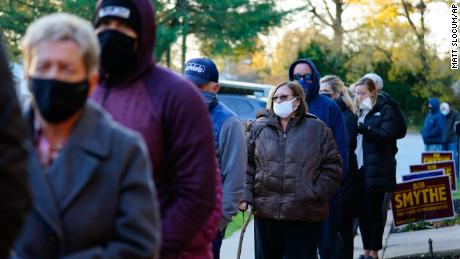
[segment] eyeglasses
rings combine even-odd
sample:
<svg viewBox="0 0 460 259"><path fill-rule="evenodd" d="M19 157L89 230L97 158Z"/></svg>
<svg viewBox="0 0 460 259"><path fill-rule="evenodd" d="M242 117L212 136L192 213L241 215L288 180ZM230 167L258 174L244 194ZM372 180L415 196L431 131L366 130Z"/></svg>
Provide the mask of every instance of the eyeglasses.
<svg viewBox="0 0 460 259"><path fill-rule="evenodd" d="M282 102L288 101L291 98L289 97L294 97L294 95L278 95L280 96L275 96L271 98L273 102L277 102L275 101L280 100Z"/></svg>
<svg viewBox="0 0 460 259"><path fill-rule="evenodd" d="M311 74L303 74L305 75L298 74L294 74L293 76L295 80L299 81L303 79L305 81L309 81L313 79L313 75Z"/></svg>

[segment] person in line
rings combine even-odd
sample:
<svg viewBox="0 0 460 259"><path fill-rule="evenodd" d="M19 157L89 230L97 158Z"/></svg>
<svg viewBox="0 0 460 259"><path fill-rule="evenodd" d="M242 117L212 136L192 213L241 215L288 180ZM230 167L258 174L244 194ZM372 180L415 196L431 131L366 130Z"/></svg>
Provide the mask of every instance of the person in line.
<svg viewBox="0 0 460 259"><path fill-rule="evenodd" d="M379 93L377 98L383 102L391 106L395 115L395 122L394 135L395 137L392 143L395 157L398 151L397 140L405 137L407 131L407 127L405 117L400 107L396 101L387 93L383 89L383 80L378 74L374 73L369 73L363 76L363 77L371 79L378 88ZM382 210L383 218L382 231L383 231L387 221L387 217L390 204L392 194L393 193L389 192L385 194ZM393 173L395 174L395 172L389 172L390 174Z"/></svg>
<svg viewBox="0 0 460 259"><path fill-rule="evenodd" d="M329 213L329 201L336 192L341 178L342 170L342 161L331 131L321 120L308 113L305 96L301 86L294 82L287 82L277 85L269 96L268 109L260 110L256 120L250 126L247 142L248 158L248 165L245 197L241 207L246 210L248 204L252 206L255 217L255 259L302 259L315 258L321 235L321 222L327 218Z"/></svg>
<svg viewBox="0 0 460 259"><path fill-rule="evenodd" d="M457 135L455 134L454 129L455 124L460 123L460 113L455 109L451 107L448 103L444 102L440 106L441 113L445 116L446 122L446 126L444 130L443 137L445 141L445 145L444 150L453 152L453 156L455 163L456 179L459 180L458 155L458 143L459 139Z"/></svg>
<svg viewBox="0 0 460 259"><path fill-rule="evenodd" d="M233 111L220 102L217 95L220 89L219 83L219 72L216 65L211 59L205 58L195 58L190 60L185 64L184 77L191 81L198 87L208 109L213 126L215 148L222 179L223 197L223 216L220 221L218 234L213 241L213 253L214 259L220 259L220 250L227 225L238 212L240 203L244 192L244 184L247 160L247 156L243 128L239 119ZM199 67L204 69L197 69Z"/></svg>
<svg viewBox="0 0 460 259"><path fill-rule="evenodd" d="M289 80L298 82L302 87L305 93L310 113L316 116L326 124L332 131L343 161L343 177L341 181L340 188L344 188L348 177L348 137L344 119L340 110L336 103L332 100L319 94L320 84L320 74L313 62L307 59L299 59L291 64L288 72ZM319 251L321 259L330 259L337 258L337 243L340 243L340 237L338 233L337 224L339 215L337 202L338 198L336 194L330 201L330 213L328 218L322 224L322 234Z"/></svg>
<svg viewBox="0 0 460 259"><path fill-rule="evenodd" d="M348 138L348 167L349 173L348 182L344 184L345 188L340 188L339 201L339 218L338 229L343 242L338 248L337 254L339 258L348 259L352 259L354 250L354 219L358 217L360 198L359 187L362 183L362 176L357 169L357 162L355 153L357 137L357 118L353 101L350 96L343 82L338 76L332 75L328 75L321 78L320 83L320 94L328 97L335 101L341 110L347 128Z"/></svg>
<svg viewBox="0 0 460 259"><path fill-rule="evenodd" d="M358 117L358 130L356 154L359 172L363 175L364 179L361 191L361 195L363 199L359 219L359 223L364 251L359 258L373 259L378 258L378 251L382 248L383 226L383 219L382 208L384 201L385 193L394 191L396 183L396 163L393 146L395 121L395 116L391 106L378 97L378 88L372 79L363 77L356 84L356 99L355 104Z"/></svg>
<svg viewBox="0 0 460 259"><path fill-rule="evenodd" d="M27 161L28 157L27 142L27 133L25 125L21 115L21 110L15 90L12 76L6 54L0 36L0 102L2 106L0 113L0 205L1 216L0 217L0 229L2 230L0 234L0 259L7 258L12 244L20 230L30 206L30 196L29 189L27 185Z"/></svg>
<svg viewBox="0 0 460 259"><path fill-rule="evenodd" d="M426 104L427 110L428 108L428 113L425 119L423 127L421 130L421 134L424 142L426 151L442 151L445 140L444 139L444 133L446 125L446 119L444 115L440 111L440 102L438 98L429 98Z"/></svg>
<svg viewBox="0 0 460 259"><path fill-rule="evenodd" d="M99 0L96 6L93 23L101 46L101 80L92 98L109 112L117 122L140 133L147 145L153 169L153 176L158 192L162 224L162 245L161 258L212 257L211 241L216 235L222 214L221 201L221 184L218 178L220 174L216 160L211 122L204 103L196 87L179 75L156 64L153 59L156 27L152 0Z"/></svg>
<svg viewBox="0 0 460 259"><path fill-rule="evenodd" d="M137 134L117 124L95 103L86 99L97 86L98 79L99 47L91 24L73 15L61 13L40 18L28 27L23 42L24 69L32 96L32 106L26 110L26 117L34 147L30 158L28 175L33 201L33 207L14 246L13 258L158 258L160 247L160 224L159 207L146 148L141 139Z"/></svg>

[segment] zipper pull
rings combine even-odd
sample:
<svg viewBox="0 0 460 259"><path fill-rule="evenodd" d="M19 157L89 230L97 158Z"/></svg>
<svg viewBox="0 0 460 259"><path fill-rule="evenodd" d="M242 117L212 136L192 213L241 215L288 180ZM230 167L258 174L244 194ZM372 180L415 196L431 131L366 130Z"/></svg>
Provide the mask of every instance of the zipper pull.
<svg viewBox="0 0 460 259"><path fill-rule="evenodd" d="M285 131L283 134L283 138L286 139L287 135Z"/></svg>

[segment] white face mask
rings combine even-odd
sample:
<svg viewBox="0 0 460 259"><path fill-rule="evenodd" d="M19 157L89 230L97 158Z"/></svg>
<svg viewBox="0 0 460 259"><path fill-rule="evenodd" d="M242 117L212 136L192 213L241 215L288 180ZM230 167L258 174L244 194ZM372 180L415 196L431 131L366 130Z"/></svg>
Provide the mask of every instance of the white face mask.
<svg viewBox="0 0 460 259"><path fill-rule="evenodd" d="M446 108L446 109L441 111L441 113L445 116L446 116L450 113L450 109Z"/></svg>
<svg viewBox="0 0 460 259"><path fill-rule="evenodd" d="M273 110L276 115L282 118L286 118L290 116L297 108L297 106L294 110L292 103L297 99L297 97L293 99L293 100L280 103L275 102L273 105Z"/></svg>
<svg viewBox="0 0 460 259"><path fill-rule="evenodd" d="M360 109L365 110L371 110L372 108L372 101L370 97L366 97L363 101L362 100L359 106Z"/></svg>

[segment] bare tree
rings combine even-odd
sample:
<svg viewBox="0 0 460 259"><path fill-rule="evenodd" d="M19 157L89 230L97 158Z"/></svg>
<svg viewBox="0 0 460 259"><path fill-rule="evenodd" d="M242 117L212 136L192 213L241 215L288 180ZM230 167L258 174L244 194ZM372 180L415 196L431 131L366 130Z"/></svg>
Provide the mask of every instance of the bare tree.
<svg viewBox="0 0 460 259"><path fill-rule="evenodd" d="M345 33L355 30L346 30L343 26L343 22L342 17L345 10L349 5L343 0L333 0L329 1L325 0L322 0L322 6L320 7L314 4L313 4L311 0L307 0L308 4L311 8L310 11L316 19L320 21L324 25L328 27L332 28L334 33L333 40L335 44L340 52L343 50L343 46L344 38ZM335 8L335 12L333 13L328 2L331 2ZM322 12L318 11L320 10L325 10Z"/></svg>
<svg viewBox="0 0 460 259"><path fill-rule="evenodd" d="M411 28L417 39L418 45L418 53L420 61L422 65L423 70L419 76L423 83L427 83L427 79L426 75L430 73L430 67L428 63L427 53L426 46L426 36L428 32L426 28L425 19L426 11L427 7L424 0L420 0L414 7L409 2L405 0L401 0L401 3L404 10L404 16L407 20ZM418 26L414 23L411 14L417 12L419 16L419 24Z"/></svg>

